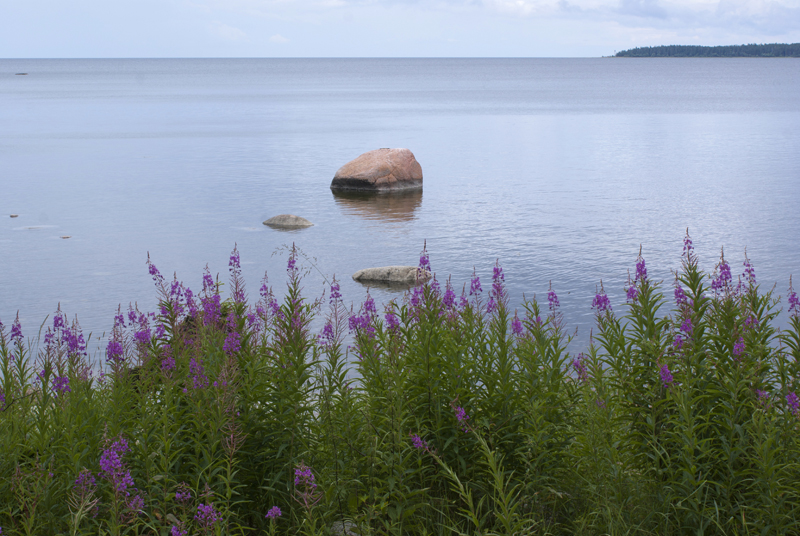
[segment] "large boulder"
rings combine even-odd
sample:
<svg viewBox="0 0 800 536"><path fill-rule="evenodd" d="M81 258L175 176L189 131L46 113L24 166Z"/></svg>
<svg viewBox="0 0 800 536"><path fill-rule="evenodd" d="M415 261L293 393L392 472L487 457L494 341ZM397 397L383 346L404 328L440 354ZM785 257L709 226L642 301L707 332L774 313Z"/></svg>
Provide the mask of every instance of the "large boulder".
<svg viewBox="0 0 800 536"><path fill-rule="evenodd" d="M336 173L331 184L331 190L338 191L387 192L389 191L421 189L423 178L421 167L410 150L402 148L398 149L383 148L367 152L342 166Z"/></svg>
<svg viewBox="0 0 800 536"><path fill-rule="evenodd" d="M397 283L405 285L412 285L425 282L431 277L431 273L414 266L387 266L382 267L363 269L356 272L352 277L356 281L364 284L375 283Z"/></svg>
<svg viewBox="0 0 800 536"><path fill-rule="evenodd" d="M306 219L301 217L289 214L284 214L275 216L263 222L264 225L276 228L292 229L303 228L313 226L313 223Z"/></svg>

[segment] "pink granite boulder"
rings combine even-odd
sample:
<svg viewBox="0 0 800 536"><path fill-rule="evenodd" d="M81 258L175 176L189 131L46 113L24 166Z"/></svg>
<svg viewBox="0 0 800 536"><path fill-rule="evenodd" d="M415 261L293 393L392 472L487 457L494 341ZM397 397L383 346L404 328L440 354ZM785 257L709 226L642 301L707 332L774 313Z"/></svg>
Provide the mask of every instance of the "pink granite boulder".
<svg viewBox="0 0 800 536"><path fill-rule="evenodd" d="M421 167L410 150L402 148L398 149L383 148L367 152L342 166L336 173L331 184L331 189L335 191L386 192L401 190L409 190L422 189L423 176Z"/></svg>

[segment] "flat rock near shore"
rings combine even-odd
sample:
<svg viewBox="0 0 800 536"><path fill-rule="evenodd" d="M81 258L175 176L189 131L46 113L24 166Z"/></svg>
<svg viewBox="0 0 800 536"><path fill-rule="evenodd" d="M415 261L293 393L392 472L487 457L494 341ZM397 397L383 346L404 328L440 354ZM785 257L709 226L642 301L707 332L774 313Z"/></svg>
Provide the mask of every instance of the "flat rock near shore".
<svg viewBox="0 0 800 536"><path fill-rule="evenodd" d="M368 283L372 282L381 283L399 283L409 285L425 282L431 278L431 273L414 266L386 266L359 270L351 277L356 281L362 283Z"/></svg>
<svg viewBox="0 0 800 536"><path fill-rule="evenodd" d="M423 180L421 167L410 150L403 148L390 149L382 148L365 153L342 166L336 173L331 184L331 189L335 191L388 192L399 190L408 190L421 189Z"/></svg>
<svg viewBox="0 0 800 536"><path fill-rule="evenodd" d="M276 228L301 228L313 226L315 224L304 218L289 214L284 214L275 216L263 222L264 225Z"/></svg>

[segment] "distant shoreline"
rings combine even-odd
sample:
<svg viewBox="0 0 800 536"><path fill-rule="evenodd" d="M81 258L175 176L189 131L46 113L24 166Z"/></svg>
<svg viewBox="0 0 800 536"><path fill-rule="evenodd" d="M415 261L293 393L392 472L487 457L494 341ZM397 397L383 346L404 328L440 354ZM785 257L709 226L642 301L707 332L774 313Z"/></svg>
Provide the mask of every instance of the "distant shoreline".
<svg viewBox="0 0 800 536"><path fill-rule="evenodd" d="M800 57L800 43L788 44L774 43L776 44L758 44L718 46L671 45L650 47L640 47L616 52L613 57L742 57Z"/></svg>

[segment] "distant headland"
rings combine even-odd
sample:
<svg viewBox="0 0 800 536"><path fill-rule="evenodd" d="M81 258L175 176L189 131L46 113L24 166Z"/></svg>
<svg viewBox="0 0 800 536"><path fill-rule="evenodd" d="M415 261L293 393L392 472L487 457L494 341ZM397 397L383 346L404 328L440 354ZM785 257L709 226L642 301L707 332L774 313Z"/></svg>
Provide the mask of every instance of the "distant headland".
<svg viewBox="0 0 800 536"><path fill-rule="evenodd" d="M800 57L800 43L788 44L777 44L756 44L721 46L709 46L675 45L648 47L639 47L618 52L613 57Z"/></svg>

